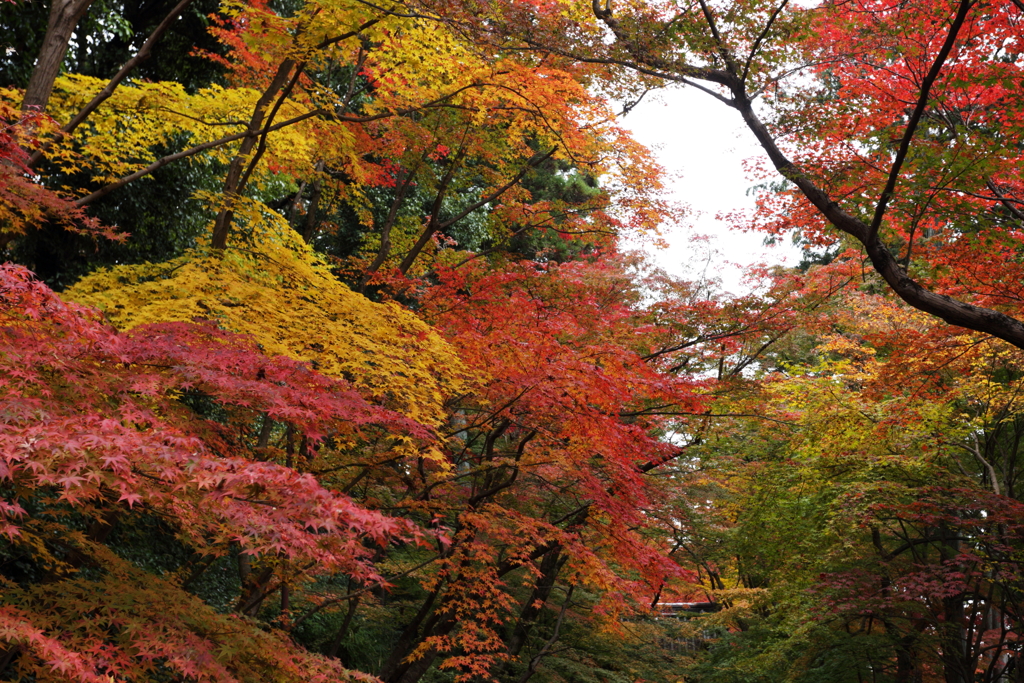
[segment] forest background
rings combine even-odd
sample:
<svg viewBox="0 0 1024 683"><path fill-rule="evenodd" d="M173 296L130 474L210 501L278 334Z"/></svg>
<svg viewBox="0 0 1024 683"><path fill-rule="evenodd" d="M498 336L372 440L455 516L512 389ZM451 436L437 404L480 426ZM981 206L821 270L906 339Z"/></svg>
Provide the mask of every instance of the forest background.
<svg viewBox="0 0 1024 683"><path fill-rule="evenodd" d="M0 242L9 263L0 267L0 677L20 681L422 681L1021 682L1023 507L1019 479L1022 371L1022 18L1020 1L854 0L792 6L787 1L339 0L57 0L0 3ZM749 128L765 155L751 164L758 209L730 217L737 227L796 242L806 255L799 267L754 269L749 294L725 294L713 279L671 277L620 248L626 240L651 240L679 215L664 199L661 168L619 125L616 111L663 87L691 87Z"/></svg>

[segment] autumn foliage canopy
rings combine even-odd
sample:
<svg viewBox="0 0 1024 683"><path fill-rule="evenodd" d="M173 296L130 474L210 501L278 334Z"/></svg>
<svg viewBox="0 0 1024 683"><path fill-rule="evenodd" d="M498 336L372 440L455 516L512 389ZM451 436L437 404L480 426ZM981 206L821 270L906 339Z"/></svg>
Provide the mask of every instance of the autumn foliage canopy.
<svg viewBox="0 0 1024 683"><path fill-rule="evenodd" d="M0 4L0 322L0 677L21 682L117 681L666 682L995 683L1024 680L1024 460L1023 158L1024 7L1014 0L979 2L548 1L163 0L13 2ZM686 211L666 200L661 169L619 120L652 90L688 86L751 130L765 154L750 161L757 211L728 215L734 227L797 243L805 255L798 268L753 267L745 293L727 293L711 273L683 279L659 271L631 248L654 247Z"/></svg>

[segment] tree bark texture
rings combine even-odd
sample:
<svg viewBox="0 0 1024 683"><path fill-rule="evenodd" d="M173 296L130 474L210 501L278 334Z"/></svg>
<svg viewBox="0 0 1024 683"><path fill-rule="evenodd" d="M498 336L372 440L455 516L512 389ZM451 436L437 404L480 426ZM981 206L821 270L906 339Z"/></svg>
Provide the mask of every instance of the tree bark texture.
<svg viewBox="0 0 1024 683"><path fill-rule="evenodd" d="M52 92L55 79L59 75L61 66L67 53L71 35L92 3L92 0L52 0L46 34L28 85L22 105L22 111L34 110L45 111Z"/></svg>

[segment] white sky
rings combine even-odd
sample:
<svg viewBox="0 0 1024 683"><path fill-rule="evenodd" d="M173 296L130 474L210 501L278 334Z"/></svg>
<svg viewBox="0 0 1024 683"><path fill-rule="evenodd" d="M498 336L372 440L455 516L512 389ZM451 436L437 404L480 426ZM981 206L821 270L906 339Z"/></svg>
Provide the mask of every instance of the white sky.
<svg viewBox="0 0 1024 683"><path fill-rule="evenodd" d="M721 278L724 289L735 293L743 291L743 268L757 262L792 265L799 261L798 250L788 245L772 247L763 246L763 234L732 230L716 215L740 209L753 209L755 199L746 193L752 182L744 175L743 160L764 154L736 111L693 88L671 87L653 96L649 95L619 122L632 131L635 138L653 151L667 172L672 199L689 207L690 215L683 218L681 227L665 235L670 247L663 250L647 249L657 264L671 273L691 278L705 270L708 276ZM694 243L693 236L708 235L709 243Z"/></svg>

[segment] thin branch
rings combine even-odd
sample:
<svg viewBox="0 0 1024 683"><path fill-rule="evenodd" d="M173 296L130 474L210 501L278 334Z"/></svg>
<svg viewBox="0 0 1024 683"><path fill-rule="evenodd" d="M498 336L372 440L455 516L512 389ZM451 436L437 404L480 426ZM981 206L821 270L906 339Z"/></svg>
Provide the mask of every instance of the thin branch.
<svg viewBox="0 0 1024 683"><path fill-rule="evenodd" d="M135 56L128 60L115 75L95 97L69 122L56 133L54 137L34 152L29 158L25 165L31 168L36 165L53 145L75 130L101 103L110 97L122 80L140 64L149 58L155 44L193 0L181 0L154 30L143 44Z"/></svg>
<svg viewBox="0 0 1024 683"><path fill-rule="evenodd" d="M1016 218L1020 221L1024 222L1024 213L1012 204L1024 204L1023 202L1005 197L998 189L994 182L990 179L986 179L986 187L992 191L995 196L1004 207Z"/></svg>
<svg viewBox="0 0 1024 683"><path fill-rule="evenodd" d="M992 491L998 496L1001 495L1001 491L996 471L992 464L982 455L979 440L976 433L972 433L973 447L968 445L960 444L959 445L973 455L978 462L984 467L990 478Z"/></svg>
<svg viewBox="0 0 1024 683"><path fill-rule="evenodd" d="M475 508L480 502L513 485L517 479L520 471L519 467L515 466L512 472L508 479L472 496L468 502L468 507ZM537 436L538 430L534 429L525 436L519 443L514 460L518 463L521 459L524 453L527 444Z"/></svg>
<svg viewBox="0 0 1024 683"><path fill-rule="evenodd" d="M931 88L938 77L952 49L961 28L966 20L968 12L973 5L974 0L961 0L959 6L944 43L921 85L919 98L911 115L900 143L885 187L881 195L868 231L868 240L873 239L878 232L889 201L894 195L894 190L919 122L927 106Z"/></svg>
<svg viewBox="0 0 1024 683"><path fill-rule="evenodd" d="M641 361L648 362L667 354L674 353L701 343L721 340L743 335L752 331L752 328L742 328L737 330L701 336L676 345L658 350L640 358Z"/></svg>
<svg viewBox="0 0 1024 683"><path fill-rule="evenodd" d="M765 26L754 42L744 66L740 81L746 82L753 60L757 53L762 43L768 34L778 17L787 5L789 0L783 0L781 4L772 12Z"/></svg>
<svg viewBox="0 0 1024 683"><path fill-rule="evenodd" d="M380 22L381 18L375 18L365 22L356 29L333 38L326 39L316 45L313 49L320 50L337 43L359 35L365 30Z"/></svg>
<svg viewBox="0 0 1024 683"><path fill-rule="evenodd" d="M537 654L530 661L527 671L522 674L516 683L525 683L535 672L540 662L560 636L560 631L575 588L575 583L568 590L564 601L561 607L552 635Z"/></svg>
<svg viewBox="0 0 1024 683"><path fill-rule="evenodd" d="M148 175L170 163L244 138L252 134L258 135L276 131L314 117L325 116L339 122L365 123L397 116L402 116L425 109L444 106L444 102L466 90L483 87L487 84L474 83L463 87L429 102L418 106L366 116L356 116L340 115L327 108L318 108L255 132L245 131L227 136L163 157L148 166L103 187L87 196L73 202L76 207L84 206L135 180Z"/></svg>
<svg viewBox="0 0 1024 683"><path fill-rule="evenodd" d="M289 630L294 631L305 621L325 608L338 603L349 599L380 587L385 583L404 577L432 563L441 558L441 555L435 555L427 560L405 571L369 584L358 590L349 592L341 596L327 600L317 605L310 609L296 620Z"/></svg>
<svg viewBox="0 0 1024 683"><path fill-rule="evenodd" d="M249 130L200 144L186 150L165 156L148 166L103 187L90 194L75 201L74 205L78 207L85 206L119 188L154 172L160 168L175 161L192 156L246 137L250 134ZM326 110L321 109L311 111L275 125L266 127L264 132L272 132L316 116L326 114Z"/></svg>
<svg viewBox="0 0 1024 683"><path fill-rule="evenodd" d="M696 82L686 78L683 78L679 80L684 84L702 91L710 95L726 105L735 108L736 105L735 100L728 98Z"/></svg>
<svg viewBox="0 0 1024 683"><path fill-rule="evenodd" d="M461 212L451 219L433 227L429 226L421 235L418 241L404 258L399 267L400 272L405 275L432 235L438 231L446 229L479 208L495 200L521 181L524 176L531 170L553 155L557 148L553 148L543 155L537 155L527 163L525 167L509 181L486 196L464 208Z"/></svg>
<svg viewBox="0 0 1024 683"><path fill-rule="evenodd" d="M395 195L384 223L381 228L381 240L377 255L365 271L359 285L359 291L364 292L371 279L390 254L391 244L391 232L397 220L398 212L407 192L412 185L416 173L421 162L417 162L416 166L408 172L400 172L399 177L400 181L397 185Z"/></svg>

